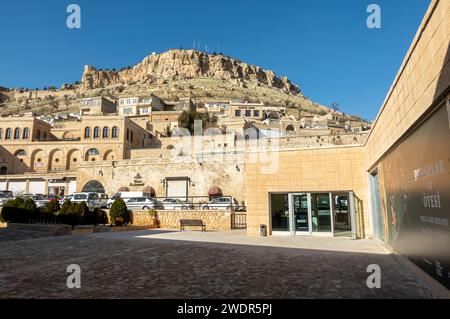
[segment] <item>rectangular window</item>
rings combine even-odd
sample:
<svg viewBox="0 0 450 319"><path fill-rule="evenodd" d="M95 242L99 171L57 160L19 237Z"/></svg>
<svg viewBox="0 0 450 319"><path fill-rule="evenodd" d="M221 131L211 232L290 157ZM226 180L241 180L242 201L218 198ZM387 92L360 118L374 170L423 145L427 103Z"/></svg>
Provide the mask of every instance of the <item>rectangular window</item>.
<svg viewBox="0 0 450 319"><path fill-rule="evenodd" d="M149 114L149 109L147 108L141 108L140 111L140 115L145 115Z"/></svg>
<svg viewBox="0 0 450 319"><path fill-rule="evenodd" d="M254 116L254 117L258 118L260 116L260 112L258 110L254 110L253 114Z"/></svg>
<svg viewBox="0 0 450 319"><path fill-rule="evenodd" d="M241 111L239 110L235 110L235 117L241 117Z"/></svg>
<svg viewBox="0 0 450 319"><path fill-rule="evenodd" d="M251 117L252 112L250 111L252 110L246 110L245 113L245 117Z"/></svg>
<svg viewBox="0 0 450 319"><path fill-rule="evenodd" d="M127 108L123 109L123 114L125 115L129 115L133 113L133 109L131 108Z"/></svg>

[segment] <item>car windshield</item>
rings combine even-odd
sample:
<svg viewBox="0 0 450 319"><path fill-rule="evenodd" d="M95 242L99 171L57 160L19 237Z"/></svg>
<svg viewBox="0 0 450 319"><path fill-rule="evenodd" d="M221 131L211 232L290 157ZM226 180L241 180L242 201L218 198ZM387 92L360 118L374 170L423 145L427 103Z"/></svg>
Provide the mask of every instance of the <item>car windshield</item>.
<svg viewBox="0 0 450 319"><path fill-rule="evenodd" d="M74 200L83 200L87 199L87 195L85 194L78 194L73 196Z"/></svg>
<svg viewBox="0 0 450 319"><path fill-rule="evenodd" d="M32 197L34 201L35 200L45 200L45 198L44 197L40 195L37 195Z"/></svg>

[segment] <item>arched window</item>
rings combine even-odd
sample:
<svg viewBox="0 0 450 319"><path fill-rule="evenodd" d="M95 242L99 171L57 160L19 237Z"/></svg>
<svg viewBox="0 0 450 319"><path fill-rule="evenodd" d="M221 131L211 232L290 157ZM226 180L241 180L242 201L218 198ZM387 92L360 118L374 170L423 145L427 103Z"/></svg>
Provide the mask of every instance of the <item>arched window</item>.
<svg viewBox="0 0 450 319"><path fill-rule="evenodd" d="M28 128L24 128L23 130L23 134L22 138L25 140L27 140L29 137L29 130Z"/></svg>
<svg viewBox="0 0 450 319"><path fill-rule="evenodd" d="M86 192L101 193L105 193L105 189L101 183L97 181L90 181L83 187L82 192Z"/></svg>
<svg viewBox="0 0 450 319"><path fill-rule="evenodd" d="M105 127L104 126L103 131L102 137L105 138L109 138L109 127Z"/></svg>
<svg viewBox="0 0 450 319"><path fill-rule="evenodd" d="M15 128L14 133L14 139L16 140L20 139L20 128Z"/></svg>
<svg viewBox="0 0 450 319"><path fill-rule="evenodd" d="M18 150L15 154L15 156L19 157L23 157L28 155L27 154L25 150Z"/></svg>
<svg viewBox="0 0 450 319"><path fill-rule="evenodd" d="M100 129L99 127L95 127L94 130L93 138L98 139L100 136Z"/></svg>
<svg viewBox="0 0 450 319"><path fill-rule="evenodd" d="M119 131L118 127L114 126L112 129L112 138L118 138L119 136Z"/></svg>
<svg viewBox="0 0 450 319"><path fill-rule="evenodd" d="M11 128L7 128L6 130L5 137L6 140L10 140L11 139L11 135L12 131Z"/></svg>
<svg viewBox="0 0 450 319"><path fill-rule="evenodd" d="M91 148L93 149L89 149L87 153L88 155L93 156L98 156L100 154L98 150L95 148Z"/></svg>
<svg viewBox="0 0 450 319"><path fill-rule="evenodd" d="M7 167L4 166L0 168L0 175L7 175L8 170Z"/></svg>
<svg viewBox="0 0 450 319"><path fill-rule="evenodd" d="M289 133L287 134L295 132L295 127L291 124L287 126L286 129L286 133Z"/></svg>
<svg viewBox="0 0 450 319"><path fill-rule="evenodd" d="M86 139L91 137L91 129L90 127L86 127L85 129L84 138Z"/></svg>
<svg viewBox="0 0 450 319"><path fill-rule="evenodd" d="M36 138L39 140L41 136L41 132L40 129L38 129L36 134Z"/></svg>

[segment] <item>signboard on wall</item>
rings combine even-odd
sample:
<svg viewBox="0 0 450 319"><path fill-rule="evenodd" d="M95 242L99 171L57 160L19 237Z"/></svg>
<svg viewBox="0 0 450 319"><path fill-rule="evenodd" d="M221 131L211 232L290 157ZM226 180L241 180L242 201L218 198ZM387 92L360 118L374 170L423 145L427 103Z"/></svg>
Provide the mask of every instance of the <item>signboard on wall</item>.
<svg viewBox="0 0 450 319"><path fill-rule="evenodd" d="M449 225L450 217L450 137L449 114L446 106L442 106L408 137L402 142L380 163L380 187L384 240L401 254L407 257L450 290L450 229Z"/></svg>

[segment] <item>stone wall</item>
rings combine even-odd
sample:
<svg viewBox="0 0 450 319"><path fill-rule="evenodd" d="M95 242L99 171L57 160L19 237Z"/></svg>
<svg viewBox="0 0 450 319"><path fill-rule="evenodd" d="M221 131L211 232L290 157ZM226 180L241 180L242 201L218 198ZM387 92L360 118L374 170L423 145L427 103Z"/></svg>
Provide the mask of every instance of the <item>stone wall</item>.
<svg viewBox="0 0 450 319"><path fill-rule="evenodd" d="M167 192L164 184L165 178L176 177L186 177L190 178L190 183L188 183L188 196L208 196L208 192L211 187L216 186L220 187L225 195L235 197L241 204L245 199L245 168L244 161L237 158L230 158L225 160L219 159L202 163L198 163L194 161L182 162L172 161L157 159L126 160L118 162L101 162L82 164L78 167L77 176L77 188L80 192L85 184L92 180L96 180L104 186L109 196L113 195L122 187L126 187L132 191L140 192L147 186L151 186L155 189L157 197L165 197ZM135 183L135 178L139 174L140 178L139 183Z"/></svg>
<svg viewBox="0 0 450 319"><path fill-rule="evenodd" d="M158 211L157 214L160 228L167 229L180 229L180 219L195 219L202 220L206 225L207 230L231 230L231 211L215 211L193 210L189 210L183 211L179 210L175 211L163 210L165 211ZM149 212L141 211L135 211L133 214L133 226L142 226L153 225L153 219Z"/></svg>
<svg viewBox="0 0 450 319"><path fill-rule="evenodd" d="M203 221L206 225L206 230L231 230L231 211L213 211L194 210L190 211L158 211L158 219L160 223L160 228L175 229L180 229L180 219L198 219Z"/></svg>

